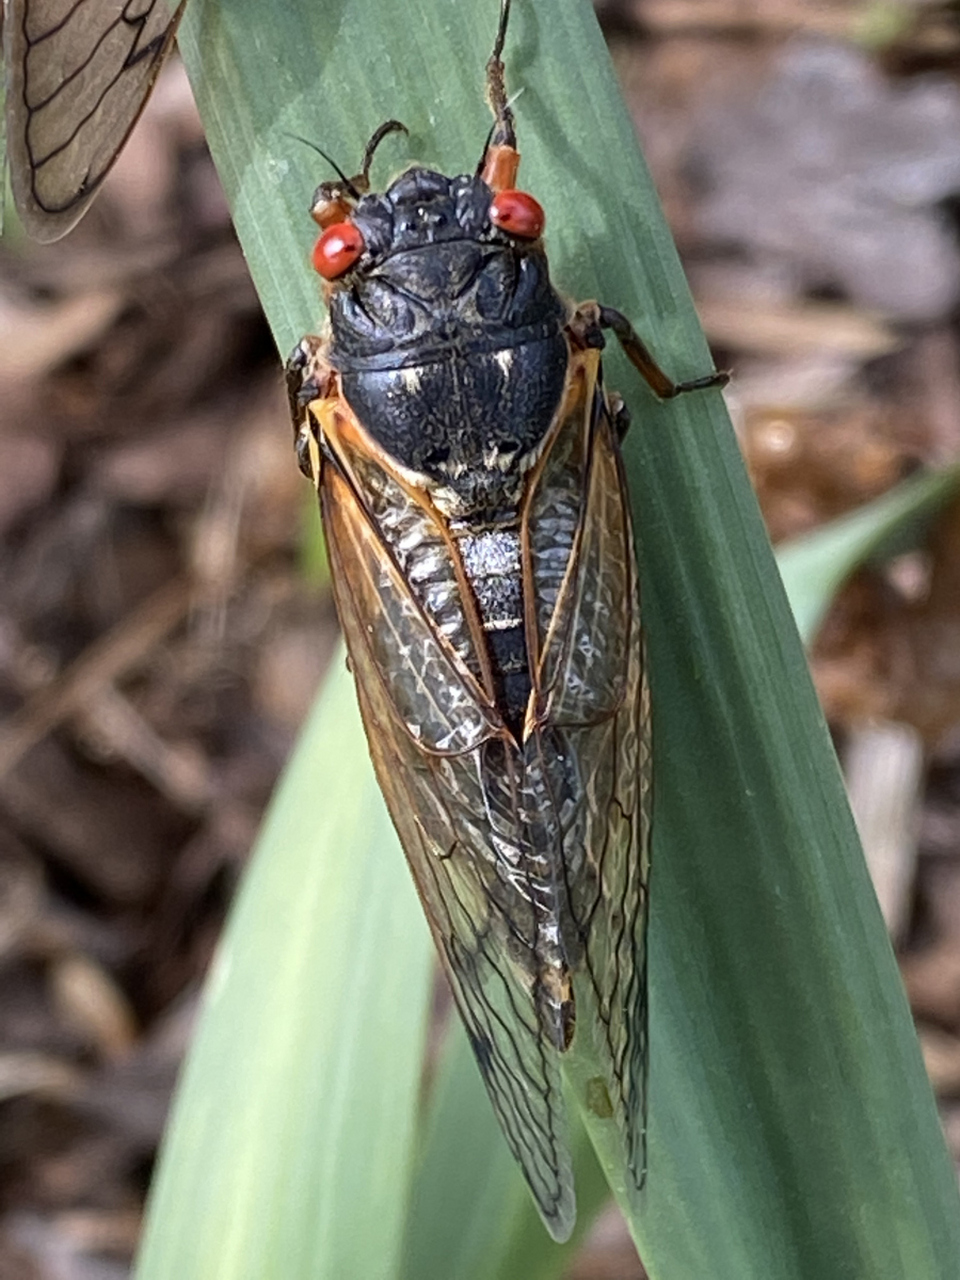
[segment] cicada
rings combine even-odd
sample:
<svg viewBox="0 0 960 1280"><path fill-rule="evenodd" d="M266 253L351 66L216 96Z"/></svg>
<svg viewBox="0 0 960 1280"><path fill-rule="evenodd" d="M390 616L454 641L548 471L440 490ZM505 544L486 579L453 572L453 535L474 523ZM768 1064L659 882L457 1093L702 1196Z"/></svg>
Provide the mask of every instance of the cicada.
<svg viewBox="0 0 960 1280"><path fill-rule="evenodd" d="M320 184L311 211L322 231L312 253L330 311L327 335L302 339L286 367L300 464L318 488L337 604L376 774L404 849L464 1026L502 1129L552 1236L566 1240L575 1221L575 1197L564 1115L561 1063L578 1038L578 1009L590 1008L606 1076L593 1082L620 1134L631 1181L642 1184L645 1163L646 951L651 780L650 715L633 532L619 444L629 421L621 400L603 389L601 353L608 328L660 398L723 384L719 372L678 384L665 375L623 314L594 302L571 305L551 285L543 240L544 210L516 181L520 161L502 61L510 1L504 0L486 82L495 122L475 174L450 177L415 164L380 194L369 192L369 166L379 140L402 125L390 120L370 139L359 175Z"/></svg>
<svg viewBox="0 0 960 1280"><path fill-rule="evenodd" d="M35 239L45 243L64 236L83 215L122 148L143 107L173 41L185 0L177 7L160 0L5 0L3 34L6 81L6 127L12 191L25 230Z"/></svg>

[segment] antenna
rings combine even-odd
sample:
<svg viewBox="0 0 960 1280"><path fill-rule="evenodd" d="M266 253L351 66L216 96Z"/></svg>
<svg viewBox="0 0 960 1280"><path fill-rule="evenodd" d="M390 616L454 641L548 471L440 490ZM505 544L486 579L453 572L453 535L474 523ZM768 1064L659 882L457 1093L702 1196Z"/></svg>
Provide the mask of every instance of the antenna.
<svg viewBox="0 0 960 1280"><path fill-rule="evenodd" d="M500 16L493 51L486 65L487 95L496 120L487 146L506 146L516 150L516 139L513 115L504 84L504 68L502 57L511 7L511 0L501 0Z"/></svg>
<svg viewBox="0 0 960 1280"><path fill-rule="evenodd" d="M355 185L356 179L350 179L330 156L317 144L299 135L285 132L285 136L303 143L318 153L334 170L343 183L346 190L357 202L361 197L361 193Z"/></svg>

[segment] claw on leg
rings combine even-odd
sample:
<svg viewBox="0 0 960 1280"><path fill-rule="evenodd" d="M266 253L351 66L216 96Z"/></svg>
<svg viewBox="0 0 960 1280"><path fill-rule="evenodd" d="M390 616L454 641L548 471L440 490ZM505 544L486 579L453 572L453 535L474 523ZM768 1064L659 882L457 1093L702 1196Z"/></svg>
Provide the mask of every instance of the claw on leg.
<svg viewBox="0 0 960 1280"><path fill-rule="evenodd" d="M285 376L288 399L295 436L295 447L299 468L306 477L317 483L319 472L319 448L315 426L308 407L314 401L324 398L331 393L334 371L324 356L325 342L319 337L308 335L299 342L289 357L285 367Z"/></svg>
<svg viewBox="0 0 960 1280"><path fill-rule="evenodd" d="M663 400L671 399L683 393L725 386L731 375L726 371L716 371L698 378L676 382L661 368L647 346L624 315L617 310L594 303L587 303L580 306L568 326L584 347L604 346L603 330L610 330L616 335L625 354L658 397Z"/></svg>

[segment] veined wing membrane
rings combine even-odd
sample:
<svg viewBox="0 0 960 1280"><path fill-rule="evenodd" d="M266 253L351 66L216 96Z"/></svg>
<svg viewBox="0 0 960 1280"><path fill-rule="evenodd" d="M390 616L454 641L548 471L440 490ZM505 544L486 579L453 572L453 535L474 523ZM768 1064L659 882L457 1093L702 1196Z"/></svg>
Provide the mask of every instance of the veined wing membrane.
<svg viewBox="0 0 960 1280"><path fill-rule="evenodd" d="M479 686L437 637L365 511L360 506L346 477L332 464L325 465L322 495L325 528L331 541L348 550L349 570L338 590L338 599L349 594L351 610L365 626L364 643L379 681L389 678L391 710L418 748L436 754L455 754L474 749L502 729L495 709L481 702Z"/></svg>
<svg viewBox="0 0 960 1280"><path fill-rule="evenodd" d="M478 702L471 712L463 704L465 686L459 665L443 656L432 630L383 546L379 572L371 560L373 528L360 500L338 467L326 460L323 467L321 498L339 610L356 677L361 709L376 771L406 854L473 1050L510 1148L523 1169L549 1229L565 1240L576 1216L558 1056L543 1027L543 914L530 871L528 830L535 820L542 828L544 808L550 802L496 716ZM413 693L423 701L422 721L452 725L460 715L487 729L457 743L450 738L442 755L422 748L408 729ZM407 679L395 666L382 671L381 636L393 633L397 614L402 614L406 637L391 655L395 664L416 661L418 670ZM432 645L439 657L424 663L421 655Z"/></svg>
<svg viewBox="0 0 960 1280"><path fill-rule="evenodd" d="M11 183L19 214L30 236L45 243L65 235L85 212L135 124L173 40L182 9L165 0L6 0L3 37L7 77L6 117Z"/></svg>
<svg viewBox="0 0 960 1280"><path fill-rule="evenodd" d="M608 1089L636 1185L643 1183L645 1160L645 1094L647 1055L646 926L651 787L649 699L640 622L638 581L627 493L614 433L600 392L588 398L583 448L558 440L558 464L581 456L586 470L582 519L577 532L576 550L546 631L540 663L545 725L563 740L567 753L578 762L578 803L564 835L564 855L570 908L583 949L576 971L589 983L609 1071ZM533 493L529 520L540 520L538 509L559 486L547 463L542 479L543 494Z"/></svg>
<svg viewBox="0 0 960 1280"><path fill-rule="evenodd" d="M636 591L631 523L602 397L591 377L585 385L581 420L572 414L549 457L530 500L527 518L533 551L532 582L535 599L552 601L549 613L539 608L540 652L538 686L546 701L545 719L555 726L588 723L606 718L621 705L626 693L632 631L624 626L625 612ZM537 529L554 526L571 504L556 509L556 494L570 489L572 472L581 498L573 550L558 591L545 556L536 557Z"/></svg>

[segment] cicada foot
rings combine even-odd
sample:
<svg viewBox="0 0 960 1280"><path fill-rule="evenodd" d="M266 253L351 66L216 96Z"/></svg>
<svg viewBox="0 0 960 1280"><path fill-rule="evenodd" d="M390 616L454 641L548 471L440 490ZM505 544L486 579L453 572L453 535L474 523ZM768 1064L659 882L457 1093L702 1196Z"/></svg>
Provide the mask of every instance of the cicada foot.
<svg viewBox="0 0 960 1280"><path fill-rule="evenodd" d="M622 443L626 436L631 422L630 412L622 397L616 393L607 393L607 408L611 423L618 439Z"/></svg>
<svg viewBox="0 0 960 1280"><path fill-rule="evenodd" d="M309 334L297 344L286 363L285 376L288 400L295 437L295 449L300 470L309 479L316 481L315 455L316 451L316 431L309 412L309 404L330 394L334 372L323 353L326 345L324 339Z"/></svg>
<svg viewBox="0 0 960 1280"><path fill-rule="evenodd" d="M580 347L604 347L603 330L610 330L616 335L625 354L660 400L671 399L683 393L725 386L731 377L729 371L715 371L702 377L676 382L662 369L647 346L624 315L616 310L590 301L579 306L567 327Z"/></svg>
<svg viewBox="0 0 960 1280"><path fill-rule="evenodd" d="M325 356L326 340L314 335L306 335L294 348L285 365L285 379L291 414L296 430L308 404L313 400L325 397L331 393L334 370Z"/></svg>

